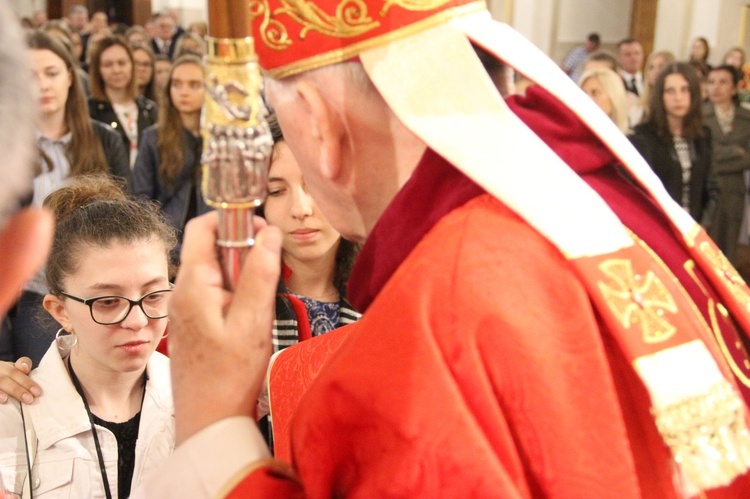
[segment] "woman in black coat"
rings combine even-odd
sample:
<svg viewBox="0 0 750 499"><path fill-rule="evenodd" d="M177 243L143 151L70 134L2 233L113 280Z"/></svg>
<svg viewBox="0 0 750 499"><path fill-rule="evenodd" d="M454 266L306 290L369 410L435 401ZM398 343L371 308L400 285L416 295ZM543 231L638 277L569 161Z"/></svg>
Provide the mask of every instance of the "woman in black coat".
<svg viewBox="0 0 750 499"><path fill-rule="evenodd" d="M672 63L664 68L657 79L649 105L649 121L636 127L631 138L632 142L663 183L670 196L689 212L694 219L705 226L709 226L719 193L713 170L711 131L702 124L701 98L699 81L692 66L684 63Z"/></svg>
<svg viewBox="0 0 750 499"><path fill-rule="evenodd" d="M120 135L129 152L130 168L134 165L138 150L138 145L143 130L157 121L157 105L152 101L137 94L137 82L135 77L134 60L131 49L121 37L111 36L99 41L91 57L90 73L91 97L89 101L89 110L91 118L109 125Z"/></svg>

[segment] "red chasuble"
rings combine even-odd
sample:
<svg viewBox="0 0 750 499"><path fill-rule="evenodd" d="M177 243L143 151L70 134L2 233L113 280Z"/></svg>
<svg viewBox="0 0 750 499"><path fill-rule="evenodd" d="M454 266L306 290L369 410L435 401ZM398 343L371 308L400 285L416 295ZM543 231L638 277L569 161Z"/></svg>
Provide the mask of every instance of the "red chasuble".
<svg viewBox="0 0 750 499"><path fill-rule="evenodd" d="M366 243L352 278L350 298L365 313L306 393L290 423L292 461L307 496L412 497L639 497L676 498L671 456L655 426L646 390L598 315L569 262L545 239L498 200L482 192L434 152L428 150L411 179L392 202ZM513 109L599 192L630 229L657 252L669 267L684 267L686 252L664 226L657 208L613 169L612 158L590 133L544 92L531 91L527 100L512 101ZM704 277L675 272L704 314L706 298L714 293ZM724 488L712 490L707 497L742 497L750 488L750 479L745 475ZM252 494L255 473L250 475L234 492ZM734 326L728 321L721 330L739 340Z"/></svg>

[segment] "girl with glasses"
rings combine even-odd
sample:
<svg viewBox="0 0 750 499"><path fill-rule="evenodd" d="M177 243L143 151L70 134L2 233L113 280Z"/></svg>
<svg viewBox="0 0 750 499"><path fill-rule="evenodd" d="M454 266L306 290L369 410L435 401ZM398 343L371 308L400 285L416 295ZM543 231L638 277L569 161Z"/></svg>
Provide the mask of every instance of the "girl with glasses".
<svg viewBox="0 0 750 499"><path fill-rule="evenodd" d="M54 212L57 224L47 267L48 294L44 297L44 307L60 326L59 333L30 379L45 390L31 405L0 404L0 468L5 488L18 495L39 497L52 496L123 498L171 453L174 443L173 407L171 400L168 359L154 351L167 330L167 307L171 293L169 255L176 242L175 231L164 222L156 207L128 199L115 185L100 177L83 177L50 195L44 203Z"/></svg>

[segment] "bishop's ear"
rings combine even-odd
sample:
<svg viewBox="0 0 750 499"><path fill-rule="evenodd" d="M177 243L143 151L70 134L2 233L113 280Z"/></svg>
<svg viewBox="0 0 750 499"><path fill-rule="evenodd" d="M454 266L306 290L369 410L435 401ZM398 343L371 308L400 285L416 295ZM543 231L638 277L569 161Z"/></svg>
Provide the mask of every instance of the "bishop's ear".
<svg viewBox="0 0 750 499"><path fill-rule="evenodd" d="M341 174L341 148L343 143L344 127L340 115L319 89L308 81L302 80L297 83L298 94L310 114L310 128L308 132L313 142L318 148L320 172L326 178L334 180Z"/></svg>

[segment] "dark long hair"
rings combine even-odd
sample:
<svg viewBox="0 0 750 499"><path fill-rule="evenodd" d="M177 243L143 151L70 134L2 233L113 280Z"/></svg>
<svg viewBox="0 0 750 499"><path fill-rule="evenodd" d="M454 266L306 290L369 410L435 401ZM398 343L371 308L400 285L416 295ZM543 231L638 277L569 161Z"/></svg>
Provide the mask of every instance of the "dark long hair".
<svg viewBox="0 0 750 499"><path fill-rule="evenodd" d="M100 140L96 134L90 121L87 101L82 84L78 76L72 53L58 40L49 34L37 30L27 37L28 47L33 50L48 50L64 61L66 67L71 77L71 81L65 106L65 123L71 134L71 139L67 147L66 154L71 167L70 176L108 172L107 160ZM44 158L50 170L54 165L48 159Z"/></svg>
<svg viewBox="0 0 750 499"><path fill-rule="evenodd" d="M683 135L687 141L703 135L702 103L699 79L694 68L689 63L677 62L668 64L662 71L657 78L649 104L649 121L656 126L658 135L664 139L671 140L671 133L669 129L666 111L664 105L663 98L666 78L670 75L675 74L682 75L688 82L691 100L689 110L683 121Z"/></svg>
<svg viewBox="0 0 750 499"><path fill-rule="evenodd" d="M183 145L184 135L181 117L171 98L171 88L173 75L176 68L186 64L194 64L202 69L203 65L199 57L192 55L184 55L175 60L171 68L168 80L161 99L161 107L158 117L158 130L157 145L160 161L159 174L164 184L171 188L175 179L181 171L184 165L184 158ZM196 174L201 173L199 168Z"/></svg>
<svg viewBox="0 0 750 499"><path fill-rule="evenodd" d="M131 63L131 76L128 91L130 97L134 99L137 94L137 85L135 77L135 62L130 47L122 37L111 35L104 38L97 43L91 56L89 69L90 81L91 95L95 100L108 101L105 90L105 85L101 73L101 57L104 51L114 46L121 46L126 52Z"/></svg>

